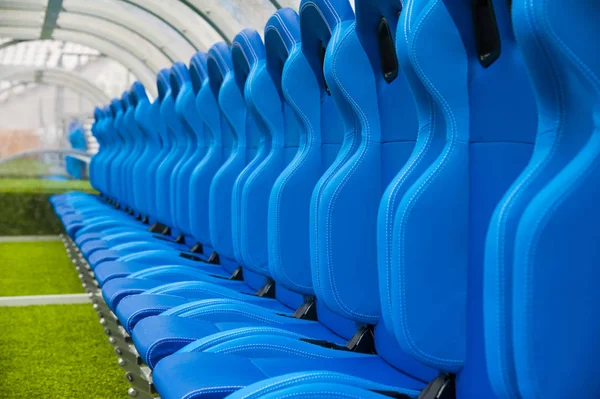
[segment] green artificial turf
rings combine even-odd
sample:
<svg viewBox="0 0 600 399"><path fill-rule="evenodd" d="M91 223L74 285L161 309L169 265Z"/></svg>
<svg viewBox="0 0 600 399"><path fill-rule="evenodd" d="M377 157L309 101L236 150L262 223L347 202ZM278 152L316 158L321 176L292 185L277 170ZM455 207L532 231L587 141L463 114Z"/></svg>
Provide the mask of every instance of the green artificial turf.
<svg viewBox="0 0 600 399"><path fill-rule="evenodd" d="M0 243L0 296L38 295L84 293L81 284L73 265L67 256L62 242L58 241L51 242L20 242Z"/></svg>
<svg viewBox="0 0 600 399"><path fill-rule="evenodd" d="M32 177L45 176L52 174L53 170L57 168L36 158L22 158L18 159L15 159L9 162L0 164L0 176L7 177Z"/></svg>
<svg viewBox="0 0 600 399"><path fill-rule="evenodd" d="M106 339L90 304L71 304L21 307L0 307L0 397L5 399L40 398L82 399L126 399L128 385L124 377L124 373L116 364L117 359Z"/></svg>
<svg viewBox="0 0 600 399"><path fill-rule="evenodd" d="M70 191L76 191L95 192L88 181L84 180L52 180L30 179L0 178L0 193L23 193L52 194Z"/></svg>

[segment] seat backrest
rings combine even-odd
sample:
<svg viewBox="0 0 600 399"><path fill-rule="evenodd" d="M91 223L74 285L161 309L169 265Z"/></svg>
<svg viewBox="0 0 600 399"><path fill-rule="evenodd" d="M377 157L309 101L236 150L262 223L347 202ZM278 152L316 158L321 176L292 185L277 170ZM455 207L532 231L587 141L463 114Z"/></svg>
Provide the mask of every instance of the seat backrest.
<svg viewBox="0 0 600 399"><path fill-rule="evenodd" d="M135 163L133 169L132 185L134 190L134 200L143 216L148 215L150 211L149 199L146 195L146 186L148 183L145 179L146 173L153 159L156 155L158 151L157 141L153 131L154 129L151 119L151 106L144 87L140 82L136 81L132 86L132 90L137 102L134 118L143 136L143 148L139 155L138 159Z"/></svg>
<svg viewBox="0 0 600 399"><path fill-rule="evenodd" d="M369 258L373 260L375 256L375 226L377 207L381 197L380 128L377 92L373 68L356 35L356 27L351 7L347 1L335 1L333 5L329 23L333 32L325 57L324 72L329 89L343 120L345 137L341 150L334 162L317 183L311 202L311 258L313 284L318 299L333 311L347 319L375 324L380 310L370 302L378 303L378 299L362 293L362 285L372 286L376 279L376 273L362 273L360 269L369 267ZM306 2L308 8L315 3L321 13L330 7L327 1ZM364 187L359 187L364 179Z"/></svg>
<svg viewBox="0 0 600 399"><path fill-rule="evenodd" d="M106 155L102 157L102 164L103 174L102 183L103 185L102 194L108 197L111 197L110 191L112 182L111 178L112 168L113 167L112 163L117 154L119 138L110 127L112 120L112 114L110 105L106 105L101 109L102 113L102 117L99 123L98 130L104 138L107 150Z"/></svg>
<svg viewBox="0 0 600 399"><path fill-rule="evenodd" d="M121 154L119 158L119 184L118 189L119 197L119 201L123 207L127 206L125 188L125 177L124 172L130 149L132 145L132 137L125 121L125 116L130 106L127 92L123 92L119 100L121 104L121 108L114 120L115 127L119 132L123 142L121 149L120 148Z"/></svg>
<svg viewBox="0 0 600 399"><path fill-rule="evenodd" d="M221 138L223 149L223 155L229 154L215 175L210 185L209 210L209 221L211 242L215 251L219 254L221 263L227 270L232 271L236 268L238 264L234 257L231 213L232 205L231 199L234 182L246 165L246 157L245 136L238 133L244 132L246 109L242 93L236 83L231 60L231 51L228 45L224 43L217 43L211 47L208 53L207 65L209 77L209 84L213 95L217 97L220 113Z"/></svg>
<svg viewBox="0 0 600 399"><path fill-rule="evenodd" d="M299 136L299 148L295 157L285 168L275 182L269 200L268 223L268 255L270 274L278 285L302 294L313 295L310 267L308 212L311 194L322 170L321 164L319 126L319 110L321 91L315 72L305 58L300 36L300 22L298 14L291 9L283 8L270 17L265 27L265 41L267 64L278 92L284 104L283 111L287 129L292 130L291 123L296 123ZM319 52L315 52L316 63L319 64ZM310 106L313 112L303 111Z"/></svg>
<svg viewBox="0 0 600 399"><path fill-rule="evenodd" d="M134 169L136 164L139 160L142 153L146 147L145 144L145 136L141 127L135 119L135 115L138 105L137 97L132 87L128 92L130 106L125 115L124 118L125 123L132 137L132 147L129 155L126 161L126 166L125 185L127 189L127 202L132 210L134 210L139 213L139 204L136 203L135 198L135 193L136 187L134 181Z"/></svg>
<svg viewBox="0 0 600 399"><path fill-rule="evenodd" d="M566 5L557 1L527 2L519 0L513 3L513 20L515 32L534 86L538 108L539 122L533 154L527 166L499 203L491 221L485 249L485 326L489 376L495 393L501 398L596 397L600 386L595 376L596 361L600 353L597 335L600 328L596 282L598 275L597 227L600 216L598 209L598 134L600 102L600 60L598 44L600 9L592 2L574 1Z"/></svg>
<svg viewBox="0 0 600 399"><path fill-rule="evenodd" d="M102 128L103 111L98 105L94 109L94 121L90 129L91 133L98 143L98 151L91 158L89 167L90 183L94 189L100 192L104 192L105 188L103 183L103 179L105 171L103 163L110 150L109 149L109 142L106 137Z"/></svg>
<svg viewBox="0 0 600 399"><path fill-rule="evenodd" d="M234 39L232 46L232 61L235 81L244 101L244 105L246 109L243 123L240 120L239 129L244 129L246 138L246 158L247 164L237 178L234 184L232 194L232 227L234 255L239 264L254 272L256 268L247 267L243 254L243 244L246 233L246 225L243 219L244 208L248 206L243 199L243 191L251 175L261 164L270 152L272 144L272 139L267 130L266 126L257 113L253 104L254 98L250 96L251 90L249 83L250 79L265 68L265 54L264 45L260 36L254 29L243 29ZM260 229L260 226L252 226L253 229Z"/></svg>
<svg viewBox="0 0 600 399"><path fill-rule="evenodd" d="M281 90L288 105L287 112L294 113L296 119L290 119L299 124L299 148L296 155L276 180L270 197L269 212L269 269L278 285L277 297L289 305L301 297L280 289L285 288L294 292L314 296L311 274L311 251L309 207L312 193L320 177L332 165L343 140L343 129L339 112L330 96L323 74L323 56L334 32L330 28L336 25L332 10L325 8L324 12L315 5L304 5L300 7L299 30L296 14L290 10L282 10L269 19L264 36L269 39L270 52L275 59L274 63L286 61L281 73ZM354 323L341 318L317 300L316 304L320 321L344 337L349 338L356 332ZM353 16L351 10L344 15L344 21Z"/></svg>
<svg viewBox="0 0 600 399"><path fill-rule="evenodd" d="M169 78L169 69L161 69L157 75L157 89L158 95L152 103L150 109L150 120L152 124L153 135L156 139L157 149L153 158L149 165L145 178L147 182L146 191L146 195L148 196L149 208L148 218L151 223L157 221L158 207L158 197L163 194L162 185L163 183L159 174L159 168L163 161L170 151L170 143L166 129L166 126L160 114L161 101L166 94L166 89Z"/></svg>
<svg viewBox="0 0 600 399"><path fill-rule="evenodd" d="M186 120L182 106L184 101L189 97L188 95L191 88L191 83L187 66L182 62L175 62L171 68L170 79L171 93L173 100L173 117L167 119L167 124L171 129L174 134L177 150L178 158L174 163L169 189L170 193L170 212L172 216L172 226L177 229L177 234L189 235L189 217L183 218L184 225L180 225L178 216L177 209L182 209L186 211L189 209L189 175L186 176L186 165L191 160L195 160L194 156L198 151L199 138L203 141L200 130L200 136L196 135L195 131ZM202 144L200 156L204 155L204 148Z"/></svg>
<svg viewBox="0 0 600 399"><path fill-rule="evenodd" d="M441 113L432 111L433 101L425 86L418 76L411 61L411 54L413 50L410 46L409 38L415 27L413 21L418 17L418 13L410 13L415 4L411 2L400 5L400 17L394 30L396 54L401 75L405 78L412 98L401 102L404 104L411 101L415 104L414 110L418 125L417 139L411 155L405 164L388 185L384 192L380 205L377 223L377 242L378 253L377 260L379 271L379 291L382 310L381 314L383 323L389 333L393 333L393 326L391 306L392 298L396 293L392 289L392 282L393 242L395 235L394 226L395 214L405 194L412 185L428 168L440 154L446 142L446 134L444 121Z"/></svg>
<svg viewBox="0 0 600 399"><path fill-rule="evenodd" d="M122 203L125 207L132 208L131 198L132 196L132 190L129 184L129 180L131 169L132 155L137 151L139 138L139 130L136 125L134 119L135 105L132 98L130 90L126 90L122 95L121 99L123 103L123 113L121 121L122 129L125 140L125 145L123 149L126 154L122 160L121 171L121 179Z"/></svg>
<svg viewBox="0 0 600 399"><path fill-rule="evenodd" d="M265 277L270 278L268 242L268 219L269 199L275 182L292 157L292 152L298 150L299 124L296 116L284 100L281 88L282 71L288 54L280 32L276 31L270 33L267 29L264 36L270 40L269 54L264 58L258 60L257 64L250 73L245 86L245 97L249 112L255 116L259 129L263 132L264 140L261 150L265 152L264 157L249 174L241 194L240 249L244 267ZM249 35L243 30L234 43L234 59L237 52L255 53L255 47L263 45L257 32ZM276 290L278 300L293 308L300 306L303 301L302 296L289 292L282 286ZM297 14L291 10L286 10L292 13L297 37L299 36ZM289 34L285 32L281 26L284 35Z"/></svg>
<svg viewBox="0 0 600 399"><path fill-rule="evenodd" d="M207 68L207 55L203 52L198 52L192 58L189 66L193 90L195 94L195 107L204 126L206 153L203 159L194 169L190 178L190 205L189 214L191 231L195 239L202 244L205 254L214 251L210 237L209 212L209 203L210 185L216 173L226 159L231 148L223 146L221 122L223 117L217 101L220 82L215 93L212 89Z"/></svg>
<svg viewBox="0 0 600 399"><path fill-rule="evenodd" d="M195 106L195 96L188 67L182 63L175 63L171 73L171 86L178 89L174 90L176 97L175 108L185 140L187 148L180 161L174 169L175 177L173 181L171 209L175 219L176 225L185 235L190 236L191 232L189 213L192 206L190 198L191 175L194 169L201 161L206 153L204 134L204 126Z"/></svg>
<svg viewBox="0 0 600 399"><path fill-rule="evenodd" d="M161 184L158 188L161 193L158 197L157 205L158 211L158 220L169 227L173 227L173 215L171 206L173 189L176 180L173 172L178 163L182 161L183 156L187 150L187 138L182 129L181 119L177 114L175 108L175 103L176 99L171 86L173 82L170 78L172 71L172 67L169 71L168 82L166 88L164 97L161 101L160 110L160 114L166 126L166 130L170 146L170 151L159 167L158 173Z"/></svg>
<svg viewBox="0 0 600 399"><path fill-rule="evenodd" d="M377 262L377 215L383 190L408 159L417 137L416 113L405 78L399 73L393 41L399 8L390 2L356 2L357 21L345 27L330 45L325 60L325 74L332 94L343 116L346 134L343 147L347 148L337 169L313 195L315 227L315 263L313 278L318 298L324 300L328 307L339 314L358 323L375 324L380 316Z"/></svg>
<svg viewBox="0 0 600 399"><path fill-rule="evenodd" d="M120 99L113 99L111 102L111 107L112 119L111 128L119 140L118 151L112 163L112 174L111 174L113 185L111 188L113 191L112 195L118 202L122 200L121 183L122 177L121 166L127 154L126 149L127 144L126 137L127 136L123 128L122 122L124 111L124 102Z"/></svg>
<svg viewBox="0 0 600 399"><path fill-rule="evenodd" d="M431 100L425 118L431 119L431 129L440 130L444 136L444 147L435 159L404 193L396 212L393 224L393 256L390 268L393 295L392 302L381 310L390 312L396 335L403 350L425 364L442 370L455 372L461 369L465 359L465 318L468 257L469 162L468 153L469 125L468 65L466 52L460 35L450 14L442 1L417 0L406 4L404 27L413 27L408 36L409 57L415 72L425 86ZM439 335L433 333L429 320L434 320L444 326ZM469 1L460 1L460 9ZM437 112L442 118L432 119Z"/></svg>

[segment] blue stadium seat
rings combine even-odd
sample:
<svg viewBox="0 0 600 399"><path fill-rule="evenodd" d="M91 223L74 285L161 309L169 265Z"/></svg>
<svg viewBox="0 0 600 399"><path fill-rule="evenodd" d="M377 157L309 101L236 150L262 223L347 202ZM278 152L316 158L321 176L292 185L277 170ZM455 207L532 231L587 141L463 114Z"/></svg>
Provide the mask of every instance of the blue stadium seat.
<svg viewBox="0 0 600 399"><path fill-rule="evenodd" d="M599 386L593 375L599 351L594 332L598 326L596 291L593 285L597 275L597 253L594 232L598 221L596 209L597 197L597 142L600 64L597 42L590 39L598 35L598 8L590 3L576 1L564 7L553 1L543 3L516 1L513 7L513 18L516 36L533 80L540 118L533 156L527 166L497 206L491 221L486 244L484 298L487 366L494 392L499 397L539 398L546 397L594 397Z"/></svg>

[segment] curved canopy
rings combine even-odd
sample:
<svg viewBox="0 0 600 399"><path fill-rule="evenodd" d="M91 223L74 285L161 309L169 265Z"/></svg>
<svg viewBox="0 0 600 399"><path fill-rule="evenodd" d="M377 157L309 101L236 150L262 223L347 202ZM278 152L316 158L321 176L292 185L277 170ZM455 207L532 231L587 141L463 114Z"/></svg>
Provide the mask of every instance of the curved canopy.
<svg viewBox="0 0 600 399"><path fill-rule="evenodd" d="M155 81L156 73L149 66L122 47L103 38L91 35L86 33L59 29L54 32L54 38L60 40L82 44L96 49L119 62L131 70L138 80L142 82L151 96L156 98L156 85ZM9 36L14 39L25 40L37 40L35 29L27 28L0 27L0 36Z"/></svg>
<svg viewBox="0 0 600 399"><path fill-rule="evenodd" d="M300 0L83 0L0 0L0 36L9 37L16 40L27 40L52 39L70 41L92 47L123 64L145 85L150 95L156 96L155 81L156 72L176 61L188 61L196 50L206 50L218 41L230 42L241 29L248 27L262 32L267 19L280 7L298 8Z"/></svg>
<svg viewBox="0 0 600 399"><path fill-rule="evenodd" d="M40 82L65 86L70 88L79 93L88 99L94 104L104 104L110 102L110 97L102 90L85 79L75 73L56 68L26 68L6 67L0 69L0 81L6 80L11 81Z"/></svg>

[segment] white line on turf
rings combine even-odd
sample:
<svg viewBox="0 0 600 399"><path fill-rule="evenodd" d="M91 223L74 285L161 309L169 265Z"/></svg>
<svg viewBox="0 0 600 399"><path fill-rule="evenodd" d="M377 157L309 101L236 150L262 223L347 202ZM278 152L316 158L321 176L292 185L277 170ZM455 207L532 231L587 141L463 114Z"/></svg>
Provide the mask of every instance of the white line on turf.
<svg viewBox="0 0 600 399"><path fill-rule="evenodd" d="M0 243L21 242L35 242L56 241L60 241L60 237L57 235L41 235L39 236L0 236Z"/></svg>
<svg viewBox="0 0 600 399"><path fill-rule="evenodd" d="M90 298L88 294L62 294L60 295L47 295L25 296L18 296L0 297L0 307L9 306L21 306L38 305L61 304L71 304L88 303L90 302Z"/></svg>

